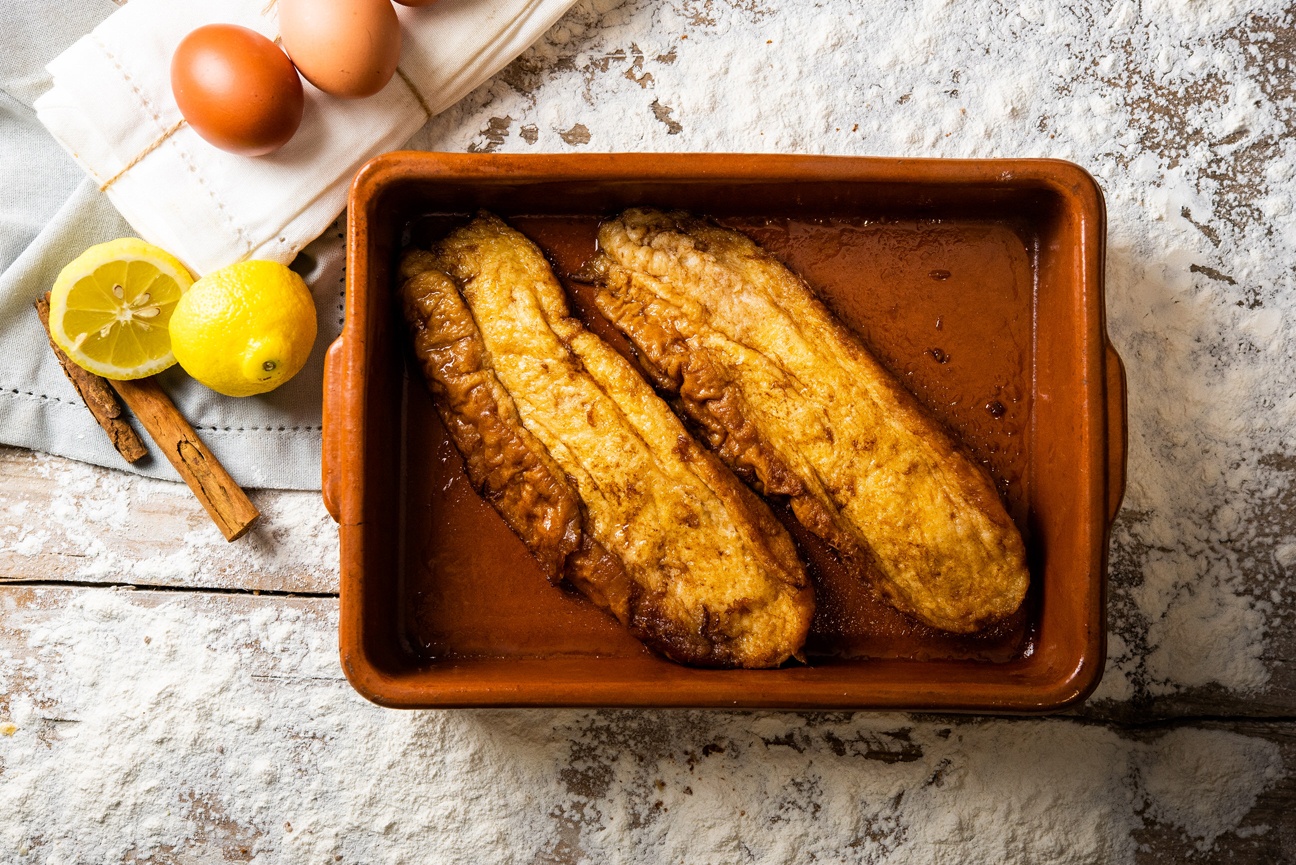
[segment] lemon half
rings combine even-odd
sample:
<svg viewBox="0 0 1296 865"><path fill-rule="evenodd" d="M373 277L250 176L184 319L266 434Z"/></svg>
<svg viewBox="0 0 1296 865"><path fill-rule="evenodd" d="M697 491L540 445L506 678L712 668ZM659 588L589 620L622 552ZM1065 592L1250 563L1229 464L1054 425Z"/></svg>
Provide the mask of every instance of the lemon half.
<svg viewBox="0 0 1296 865"><path fill-rule="evenodd" d="M188 375L221 394L239 397L267 392L287 382L306 364L317 333L316 309L310 292L301 277L283 265L268 261L247 261L225 267L199 279L183 297L171 317L170 327L175 356Z"/></svg>
<svg viewBox="0 0 1296 865"><path fill-rule="evenodd" d="M90 247L61 270L51 291L49 324L54 342L78 365L101 376L119 380L140 378L160 372L175 363L168 326L177 303L194 281L182 263L167 252L136 238L122 238Z"/></svg>

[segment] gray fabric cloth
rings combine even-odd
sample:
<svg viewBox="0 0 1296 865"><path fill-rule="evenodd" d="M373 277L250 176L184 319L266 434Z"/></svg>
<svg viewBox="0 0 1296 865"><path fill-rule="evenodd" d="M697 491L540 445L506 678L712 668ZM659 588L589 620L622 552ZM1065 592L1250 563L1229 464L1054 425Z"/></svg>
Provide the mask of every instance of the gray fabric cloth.
<svg viewBox="0 0 1296 865"><path fill-rule="evenodd" d="M156 477L177 479L176 473L154 447L149 456L131 466L117 454L60 369L31 304L50 288L62 267L92 244L135 234L96 187L37 121L30 105L50 84L44 65L117 8L107 0L68 0L54 9L44 0L0 0L0 26L5 45L0 54L0 442ZM267 395L238 399L220 396L195 383L176 366L161 375L160 382L209 447L240 484L251 487L318 490L323 353L341 330L343 294L343 233L340 220L292 264L312 288L319 315L319 335L309 363L292 381Z"/></svg>

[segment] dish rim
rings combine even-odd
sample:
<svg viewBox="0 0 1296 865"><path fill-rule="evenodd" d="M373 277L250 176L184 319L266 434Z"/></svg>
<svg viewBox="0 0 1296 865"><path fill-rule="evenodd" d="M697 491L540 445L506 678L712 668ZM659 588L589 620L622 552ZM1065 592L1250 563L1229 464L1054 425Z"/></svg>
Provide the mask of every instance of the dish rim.
<svg viewBox="0 0 1296 865"><path fill-rule="evenodd" d="M1106 217L1102 193L1093 177L1073 163L1049 159L968 160L744 154L448 154L396 150L373 159L358 171L349 193L345 326L326 354L323 423L322 497L340 532L340 591L339 646L345 675L360 694L381 705L396 707L623 706L891 710L1039 713L1058 711L1084 700L1099 683L1105 663L1107 555L1110 529L1124 492L1126 391L1123 365L1106 334L1103 275ZM799 667L772 671L691 671L698 676L738 673L756 682L746 695L698 699L700 688L645 697L617 690L633 683L572 681L566 658L507 660L525 688L473 688L466 666L485 662L436 662L445 682L433 695L419 677L387 669L366 650L364 595L364 456L369 432L365 412L370 331L368 303L370 228L385 193L405 183L448 180L495 184L618 181L750 182L844 181L945 187L1036 188L1055 196L1077 219L1077 284L1083 300L1084 392L1076 397L1088 405L1082 437L1090 472L1084 492L1084 526L1100 528L1086 546L1089 560L1083 651L1033 684L1004 681L993 686L912 676L916 681L878 690L863 701L813 683L802 700L763 699L759 693L762 677L774 675L797 680ZM546 670L559 678L547 682L536 676ZM873 665L919 662L861 661Z"/></svg>

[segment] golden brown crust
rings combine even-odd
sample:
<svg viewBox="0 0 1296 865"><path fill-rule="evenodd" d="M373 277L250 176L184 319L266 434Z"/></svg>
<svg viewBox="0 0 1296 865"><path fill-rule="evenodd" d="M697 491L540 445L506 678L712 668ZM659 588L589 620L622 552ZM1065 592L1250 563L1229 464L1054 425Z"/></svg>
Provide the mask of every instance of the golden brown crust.
<svg viewBox="0 0 1296 865"><path fill-rule="evenodd" d="M402 262L403 296L421 366L472 476L504 478L501 494L489 499L542 562L562 554L561 571L576 588L617 617L644 642L673 659L701 666L775 667L802 648L813 613L812 592L789 536L763 503L693 439L630 365L568 314L563 292L539 249L496 218L484 214L443 240L431 253L409 253ZM550 533L551 526L571 526L573 502L575 532Z"/></svg>
<svg viewBox="0 0 1296 865"><path fill-rule="evenodd" d="M602 225L599 235L601 254L592 267L601 285L596 299L601 311L633 341L657 386L677 394L678 404L725 462L766 494L787 497L799 521L848 556L871 556L882 572L879 588L894 605L937 628L968 633L1013 612L1022 602L1028 581L1022 542L986 474L963 454L951 438L823 306L806 285L744 235L683 215L636 208Z"/></svg>
<svg viewBox="0 0 1296 865"><path fill-rule="evenodd" d="M781 459L778 451L748 417L744 392L708 352L691 350L688 341L673 324L679 312L658 298L645 296L630 285L627 272L611 268L604 276L596 299L601 312L638 347L640 364L659 388L675 395L684 414L695 423L709 445L731 469L761 494L786 498L799 522L847 557L868 556L853 531L840 525L838 512L812 493L798 475Z"/></svg>
<svg viewBox="0 0 1296 865"><path fill-rule="evenodd" d="M464 457L468 476L476 491L492 504L537 560L549 581L560 582L568 556L581 546L579 499L547 452L521 424L514 403L485 364L486 351L472 317L450 278L436 270L416 270L420 261L427 263L426 252L406 256L401 270L414 270L403 283L401 295L405 316L413 337L414 353L434 398L435 406L455 446Z"/></svg>

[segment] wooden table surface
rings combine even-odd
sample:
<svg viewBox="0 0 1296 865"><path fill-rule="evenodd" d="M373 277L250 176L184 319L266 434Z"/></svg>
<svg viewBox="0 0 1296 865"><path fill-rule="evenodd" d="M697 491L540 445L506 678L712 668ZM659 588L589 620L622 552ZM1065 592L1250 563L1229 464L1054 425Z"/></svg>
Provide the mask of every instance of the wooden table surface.
<svg viewBox="0 0 1296 865"><path fill-rule="evenodd" d="M332 524L315 492L253 491L252 498L264 513L262 524L243 540L228 546L183 487L13 448L0 448L0 674L10 690L0 695L0 723L15 699L29 698L42 708L32 723L56 750L68 717L97 710L58 690L56 668L36 666L32 675L13 677L12 672L37 654L29 644L34 626L86 614L74 601L87 593L128 589L127 607L139 620L124 625L126 631L147 632L152 621L148 611L160 603L213 611L234 621L274 605L306 613L309 628L294 633L293 640L334 646L338 580L335 551L327 548ZM1089 728L1096 724L1133 743L1153 742L1175 730L1225 731L1276 745L1285 767L1296 767L1296 695L1289 663L1296 641L1289 616L1277 619L1264 660L1272 675L1268 686L1252 694L1236 694L1214 687L1184 689L1172 694L1094 703L1043 722L942 717L900 718L844 715L836 721L859 735L903 731L917 724L1002 726L1040 723L1061 730L1063 743L1075 734L1078 760ZM1227 832L1205 853L1182 827L1148 818L1138 832L1138 862L1289 862L1296 847L1296 775L1289 769L1268 784L1236 826L1265 828L1264 832ZM255 642L246 672L228 698L238 702L245 688L282 707L297 706L319 682L297 670L281 676L254 672L277 667L275 654L301 651L301 645L271 646ZM239 846L244 836L216 812L198 817L194 843L155 861L206 862L214 844L231 861L250 861L251 853ZM718 740L734 713L698 713L678 748L680 756ZM782 734L765 737L764 742L792 743L815 714L763 713ZM542 713L617 727L637 712L570 712ZM541 862L582 862L578 831L569 843ZM646 759L660 761L659 742L614 743ZM552 781L570 792L573 762L554 765ZM655 780L645 775L625 795L656 796ZM294 539L323 540L325 549L293 554ZM822 751L818 758L832 760L831 736L826 744L807 741L798 746ZM205 793L216 798L237 793L208 778ZM339 669L334 669L329 687L348 689ZM188 552L180 568L170 559L180 549ZM1070 804L1098 809L1108 804L1097 800ZM931 757L931 772L940 771L940 760ZM1117 614L1113 630L1126 628ZM142 669L137 676L165 674ZM1114 580L1130 578L1117 570Z"/></svg>
<svg viewBox="0 0 1296 865"><path fill-rule="evenodd" d="M1146 100L1123 116L1138 134L1120 159L1063 145L1068 128L1029 117L985 144L964 126L952 140L842 139L840 117L815 118L810 131L770 116L727 129L708 100L717 91L679 77L705 68L705 52L720 52L730 63L780 40L828 39L823 28L807 30L798 4L597 2L586 0L537 47L423 132L417 145L449 150L714 149L939 155L1023 155L1011 138L1012 129L1048 130L1029 140L1030 155L1061 155L1085 163L1108 189L1112 219L1109 310L1113 336L1131 369L1131 475L1137 486L1113 533L1111 629L1114 659L1095 701L1048 720L767 713L540 712L401 715L422 728L451 725L464 759L427 752L429 794L406 775L387 792L438 815L421 829L404 827L398 801L389 825L352 827L356 835L390 836L382 861L506 861L504 841L481 834L495 824L505 836L538 825L551 836L529 861L575 863L609 855L600 831L619 841L617 861L666 861L678 834L710 819L668 780L731 742L728 762L709 781L757 778L773 753L802 761L790 807L858 794L845 767L856 755L860 774L911 762L937 787L951 762L934 743L948 738L1001 743L1014 736L1054 743L1079 764L1098 759L1088 748L1096 741L1127 755L1181 739L1203 750L1174 754L1205 810L1227 785L1250 784L1255 796L1205 841L1184 815L1157 801L1148 778L1130 780L1121 802L1073 791L1058 799L1059 820L1077 810L1112 816L1116 852L1075 859L1061 840L1054 861L1296 863L1296 618L1288 590L1293 506L1284 484L1271 507L1246 514L1254 523L1244 542L1234 526L1205 522L1196 540L1228 573L1210 583L1248 601L1246 661L1262 673L1250 687L1202 676L1190 682L1140 673L1160 651L1193 652L1191 632L1148 638L1157 624L1139 595L1165 547L1142 539L1156 485L1191 490L1199 469L1190 453L1180 466L1157 459L1156 440L1173 393L1141 399L1138 388L1165 371L1146 355L1141 308L1150 279L1137 260L1151 256L1173 259L1161 282L1245 293L1247 279L1229 263L1253 227L1240 183L1288 154L1278 132L1247 144L1249 155L1193 162L1184 148L1213 145L1222 129L1185 121L1193 104L1226 100L1241 84L1224 74L1213 91L1159 79L1170 94L1152 93L1129 71L1118 85ZM226 545L183 486L0 446L0 779L59 765L78 723L105 711L133 719L128 707L86 704L95 687L71 687L63 657L49 654L50 629L95 635L96 609L85 598L113 598L111 635L147 630L162 609L177 620L245 622L287 611L293 626L245 644L224 697L261 706L268 717L314 721L318 705L340 705L363 724L390 725L389 713L351 695L339 669L322 667L336 641L337 581L336 531L315 492L252 491L265 517L248 538ZM120 846L122 862L309 861L322 846L291 847L305 817L266 817L296 795L334 807L308 776L282 774L269 805L245 821L229 816L247 791L224 775L187 779L185 840ZM904 832L866 821L852 841L803 832L791 853L738 849L710 854L729 861L808 861L812 846L818 861L970 861L911 827ZM1169 187L1132 178L1136 156L1150 154L1164 178L1184 164L1213 172L1214 211L1196 199L1156 206L1200 228L1189 252L1158 250L1156 232L1131 215ZM1225 2L1219 15L1168 39L1167 47L1263 45L1269 59L1293 60L1293 9L1248 13ZM1158 32L1142 4L1072 3L1062 10L1098 21L1081 36L1096 55L1115 52L1123 28L1145 43L1126 63L1156 61ZM489 743L493 755L526 763L538 790L533 815L503 813L506 791L484 786L471 756ZM48 824L10 825L0 861L46 861L50 824L82 817L47 813ZM807 80L842 87L864 60L812 45L785 49L806 70L835 69ZM1211 747L1227 745L1272 758L1264 779L1214 778ZM148 666L118 670L129 696L153 676L167 682L185 662L162 654ZM1291 66L1254 92L1293 127ZM980 67L955 55L932 87L954 90ZM1013 37L976 28L966 8L948 16L969 37L1002 47ZM1293 181L1262 190L1288 204L1269 210L1290 225ZM1000 861L1043 861L1028 838L1004 852ZM719 820L747 818L728 792L714 805ZM142 732L129 726L100 744L107 750L134 744ZM1268 471L1290 476L1294 457L1269 454ZM1296 301L1286 289L1264 300L1290 316ZM1282 340L1265 350L1275 370L1291 361ZM1204 482L1214 514L1234 494ZM1009 816L1038 806L1002 791ZM1176 110L1182 134L1171 146L1163 120ZM367 861L339 839L335 861ZM973 3L987 20L1022 14ZM361 772L331 779L337 785L371 784ZM25 735L40 739L36 751L12 751ZM823 16L852 8L843 0L816 8ZM1120 775L1151 772L1133 757ZM756 725L767 732L748 742L738 730ZM1070 92L1060 87L1051 97L1060 110ZM476 804L454 808L458 788ZM119 826L103 814L85 825ZM347 752L347 741L331 738L329 748ZM970 785L958 806L980 795ZM157 801L159 814L182 803ZM1192 337L1169 329L1165 340Z"/></svg>

